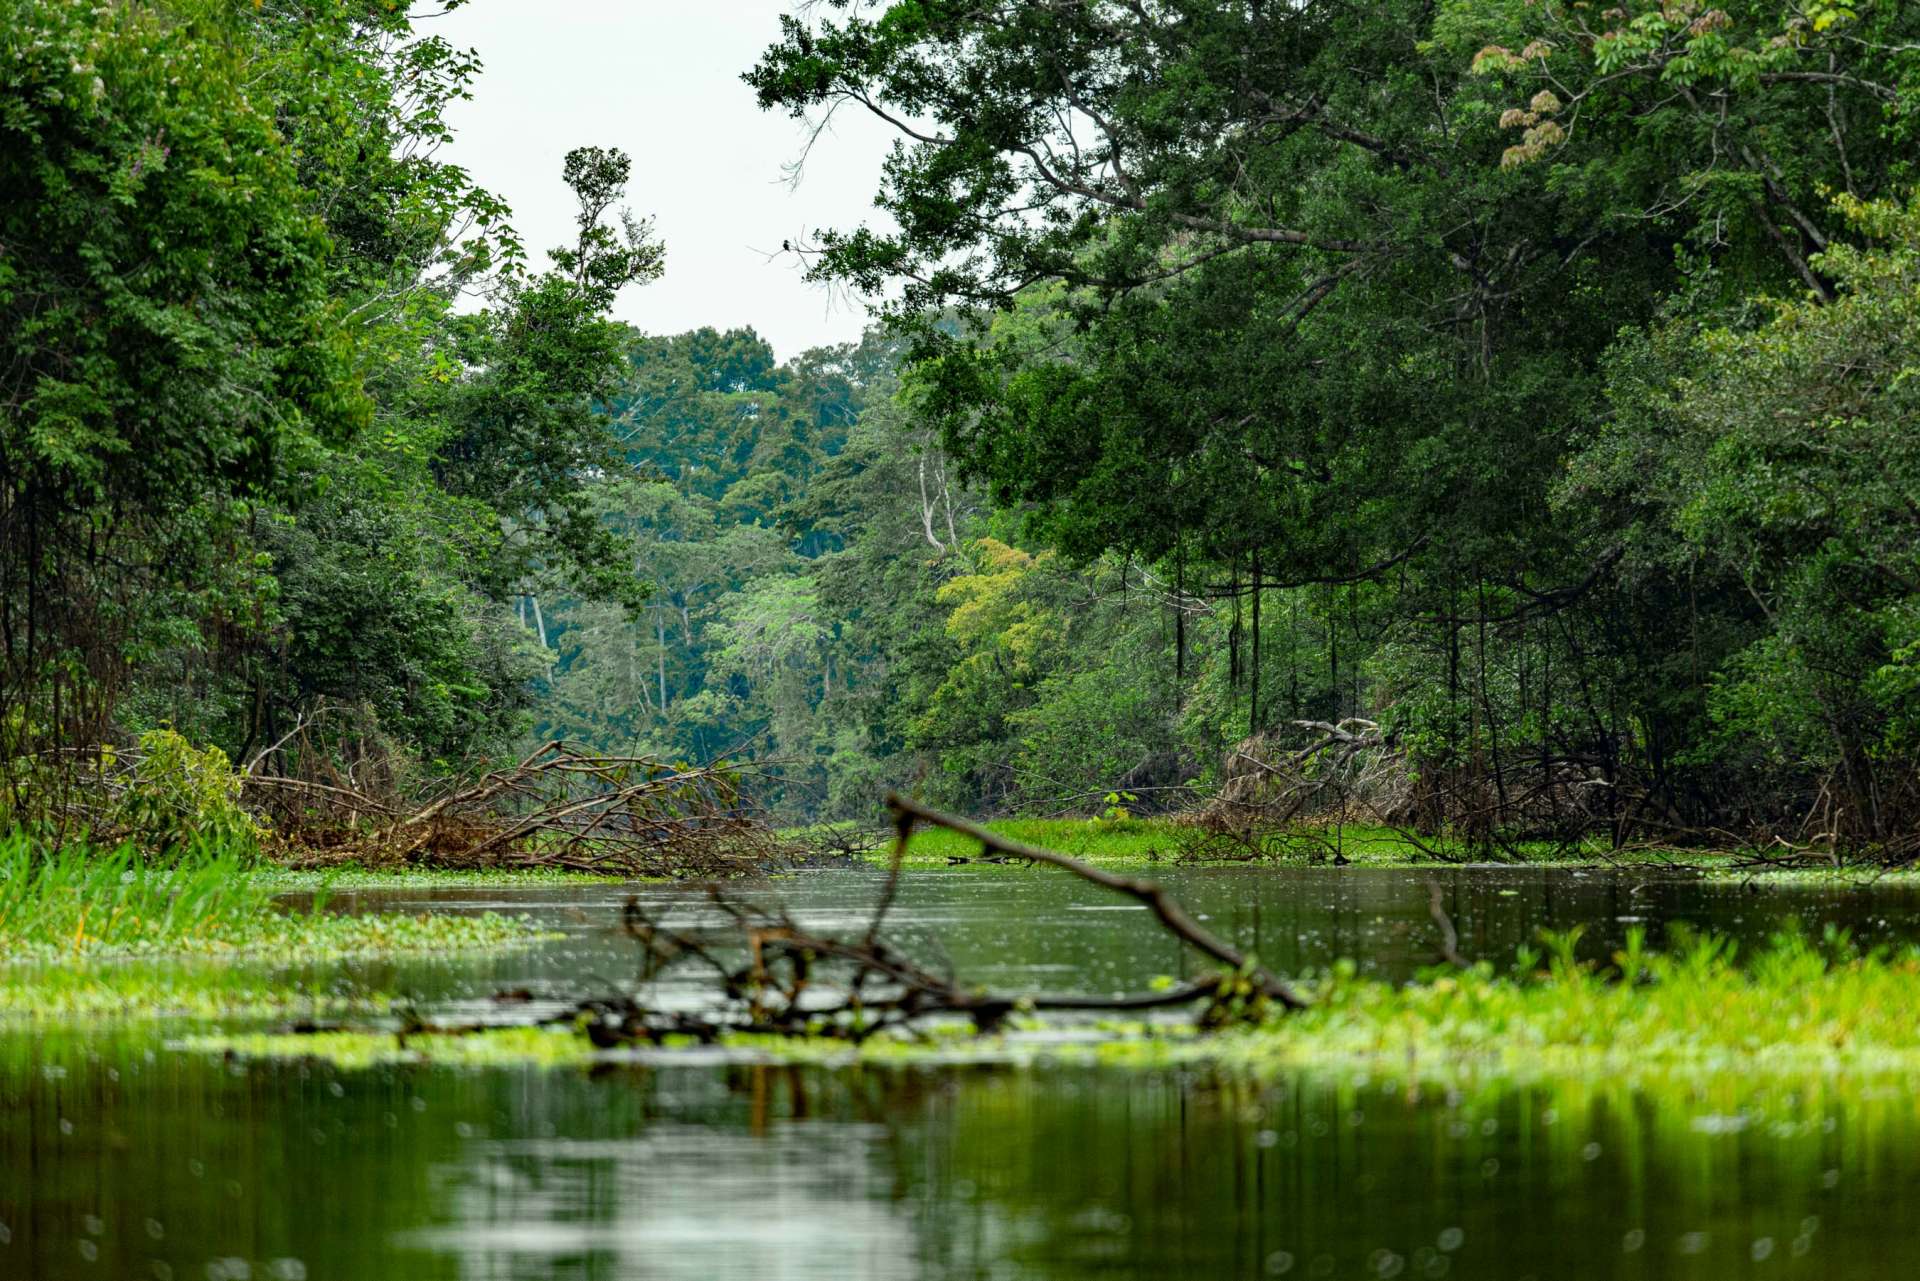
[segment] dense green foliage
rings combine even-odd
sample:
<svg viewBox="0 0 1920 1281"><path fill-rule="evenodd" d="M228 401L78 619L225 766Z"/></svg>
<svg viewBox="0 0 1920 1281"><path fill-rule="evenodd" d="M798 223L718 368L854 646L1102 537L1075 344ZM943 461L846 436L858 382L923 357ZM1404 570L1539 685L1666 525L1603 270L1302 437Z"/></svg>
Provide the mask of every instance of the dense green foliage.
<svg viewBox="0 0 1920 1281"><path fill-rule="evenodd" d="M616 209L631 169L625 154L588 147L569 152L563 177L579 199L578 235L544 272L529 270L499 201L440 158L447 105L467 95L478 65L390 5L240 4L211 0L89 7L14 0L5 6L0 122L0 334L9 373L0 446L0 623L9 804L22 805L33 754L170 725L243 761L275 748L301 759L370 760L389 772L458 766L515 742L538 661L512 619L511 600L536 580L633 608L645 597L623 540L601 520L598 485L614 455L600 406L623 370L628 331L605 317L617 290L659 274L663 255L645 225Z"/></svg>
<svg viewBox="0 0 1920 1281"><path fill-rule="evenodd" d="M634 545L634 575L656 589L639 612L564 598L524 601L522 617L552 651L537 710L537 736L574 738L608 749L701 759L744 754L768 764L780 781L768 798L791 816L871 817L883 786L914 786L958 805L1087 808L1145 764L1175 773L1180 688L1166 665L1175 630L1135 568L1082 570L1000 540L1018 524L957 485L936 442L911 422L915 390L900 387L897 346L873 336L859 345L810 351L782 365L753 333L703 331L634 343L627 381L608 406L630 468L602 492L605 519Z"/></svg>
<svg viewBox="0 0 1920 1281"><path fill-rule="evenodd" d="M790 818L867 816L886 785L966 808L1116 814L1176 801L1351 717L1378 724L1395 822L1492 841L1773 832L1898 847L1920 810L1920 562L1912 424L1920 15L1900 3L1629 3L1605 10L1506 0L1374 4L993 4L835 0L801 10L746 77L764 107L807 117L865 109L900 129L871 225L796 247L818 279L874 294L886 319L861 342L780 360L751 330L644 337L606 318L618 290L659 274L664 251L620 204L632 164L621 152L578 147L560 175L579 199L577 236L531 267L498 200L436 154L478 64L393 8L187 0L89 8L9 3L0 109L0 330L10 370L0 434L0 757L22 818L75 752L168 728L239 763L378 787L427 781L557 737L673 758L756 757L778 777L768 797Z"/></svg>
<svg viewBox="0 0 1920 1281"><path fill-rule="evenodd" d="M1605 10L1501 0L1385 5L836 3L795 19L748 77L765 105L797 114L872 110L902 133L877 201L892 223L828 233L809 251L816 276L879 292L909 348L907 429L933 434L990 503L981 582L944 588L950 669L921 694L920 730L963 713L1002 767L1070 776L1068 791L1120 786L1119 761L1087 759L1097 740L1132 758L1182 742L1197 773L1234 739L1357 715L1379 721L1412 770L1418 820L1509 832L1599 825L1620 836L1756 824L1879 842L1913 831L1915 554L1911 463L1913 102L1920 91L1920 16L1908 5L1630 3ZM1148 566L1160 606L1190 624L1170 647L1158 629L1086 628L1101 564L1112 575ZM1044 547L1085 568L1057 589ZM937 753L949 779L970 769L949 739Z"/></svg>

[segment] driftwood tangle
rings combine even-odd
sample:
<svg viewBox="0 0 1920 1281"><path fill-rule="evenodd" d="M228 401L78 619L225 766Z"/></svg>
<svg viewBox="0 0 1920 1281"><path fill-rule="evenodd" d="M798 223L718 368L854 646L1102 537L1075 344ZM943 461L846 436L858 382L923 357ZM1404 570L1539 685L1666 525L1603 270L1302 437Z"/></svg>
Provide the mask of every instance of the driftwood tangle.
<svg viewBox="0 0 1920 1281"><path fill-rule="evenodd" d="M421 802L407 804L341 780L251 775L246 780L248 800L268 815L295 865L358 861L369 864L418 863L447 867L556 868L611 875L722 878L766 870L789 851L742 800L743 770L732 765L675 766L647 757L607 756L554 740L514 765L456 784Z"/></svg>

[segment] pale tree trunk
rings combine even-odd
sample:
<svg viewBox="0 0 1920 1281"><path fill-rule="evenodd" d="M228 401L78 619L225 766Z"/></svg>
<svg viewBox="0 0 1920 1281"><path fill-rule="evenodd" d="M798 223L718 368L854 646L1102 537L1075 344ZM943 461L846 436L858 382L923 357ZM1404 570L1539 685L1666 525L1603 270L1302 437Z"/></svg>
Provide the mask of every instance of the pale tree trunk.
<svg viewBox="0 0 1920 1281"><path fill-rule="evenodd" d="M928 492L926 455L923 449L918 462L918 475L923 534L927 542L938 551L944 553L949 549L937 537L933 526L934 506Z"/></svg>
<svg viewBox="0 0 1920 1281"><path fill-rule="evenodd" d="M630 631L626 633L629 639L627 662L629 688L636 688L644 705L650 713L653 709L653 703L647 680L639 677L637 664L638 650L637 641Z"/></svg>
<svg viewBox="0 0 1920 1281"><path fill-rule="evenodd" d="M950 545L957 549L960 543L955 526L952 500L944 455L942 455L939 465L939 478L941 498Z"/></svg>
<svg viewBox="0 0 1920 1281"><path fill-rule="evenodd" d="M656 606L657 667L659 706L663 715L668 711L665 657L666 653L664 608Z"/></svg>
<svg viewBox="0 0 1920 1281"><path fill-rule="evenodd" d="M541 607L536 594L527 592L526 599L530 602L538 639L543 655L546 679L551 682L553 670L547 632Z"/></svg>
<svg viewBox="0 0 1920 1281"><path fill-rule="evenodd" d="M531 605L538 638L540 646L544 649L548 648L548 637L544 622L543 614L537 596L530 593L529 598Z"/></svg>

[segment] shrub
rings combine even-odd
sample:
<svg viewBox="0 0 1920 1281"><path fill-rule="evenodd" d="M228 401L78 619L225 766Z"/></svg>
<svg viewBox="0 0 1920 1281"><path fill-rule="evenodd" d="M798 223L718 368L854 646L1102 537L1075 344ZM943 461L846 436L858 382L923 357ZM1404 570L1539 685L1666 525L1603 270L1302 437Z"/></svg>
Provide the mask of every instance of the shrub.
<svg viewBox="0 0 1920 1281"><path fill-rule="evenodd" d="M138 750L104 826L135 845L148 860L174 862L193 851L215 851L247 858L256 855L268 831L241 803L243 780L220 747L196 748L174 729L149 730L138 736ZM113 762L112 749L103 749L103 763L110 768Z"/></svg>

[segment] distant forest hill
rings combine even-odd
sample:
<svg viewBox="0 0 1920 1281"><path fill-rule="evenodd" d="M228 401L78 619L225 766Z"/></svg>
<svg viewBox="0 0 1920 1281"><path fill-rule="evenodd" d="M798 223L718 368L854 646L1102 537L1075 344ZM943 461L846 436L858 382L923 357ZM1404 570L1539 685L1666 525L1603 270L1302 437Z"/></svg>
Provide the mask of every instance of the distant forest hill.
<svg viewBox="0 0 1920 1281"><path fill-rule="evenodd" d="M1174 646L1193 602L1168 598L1152 572L1111 559L1071 567L1037 541L1023 549L1028 519L965 488L931 430L914 422L914 394L901 381L901 345L877 329L859 344L812 350L783 365L751 330L702 330L670 337L636 337L628 375L606 408L624 465L596 489L601 518L632 547L634 579L648 595L639 610L527 587L516 614L547 652L548 669L532 685L536 738L565 738L613 752L702 761L727 758L756 760L780 781L769 798L790 817L868 817L886 787L910 787L973 810L1101 811L1114 790L1179 790L1235 733L1183 727L1180 715L1202 664L1186 669ZM1207 629L1196 626L1191 644L1205 654Z"/></svg>

